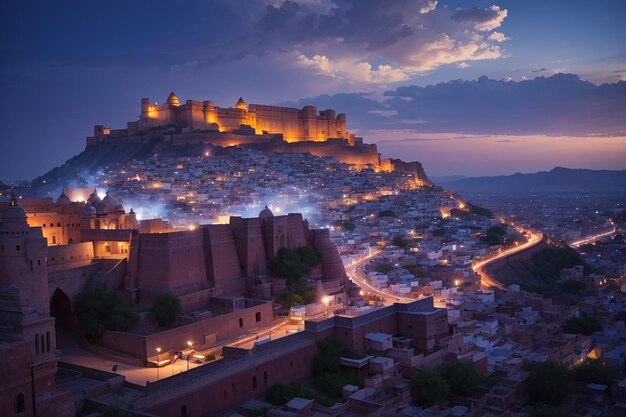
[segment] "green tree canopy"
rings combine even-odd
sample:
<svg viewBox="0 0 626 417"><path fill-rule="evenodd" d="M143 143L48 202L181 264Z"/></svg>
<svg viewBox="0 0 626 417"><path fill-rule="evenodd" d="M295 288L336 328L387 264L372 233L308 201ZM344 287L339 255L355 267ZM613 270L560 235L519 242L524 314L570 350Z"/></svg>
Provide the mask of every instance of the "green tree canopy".
<svg viewBox="0 0 626 417"><path fill-rule="evenodd" d="M83 292L76 297L75 306L75 311L80 329L84 335L88 340L95 341L99 339L105 330L122 331L127 331L132 329L139 320L133 309L132 304L121 297L116 293L99 288Z"/></svg>
<svg viewBox="0 0 626 417"><path fill-rule="evenodd" d="M575 366L572 370L572 374L576 380L587 384L592 383L601 384L610 386L616 376L616 371L603 364L601 360L587 358L581 363Z"/></svg>
<svg viewBox="0 0 626 417"><path fill-rule="evenodd" d="M170 294L163 294L157 297L151 309L152 316L158 321L159 326L165 327L169 327L176 323L182 312L182 309L180 299L174 295Z"/></svg>
<svg viewBox="0 0 626 417"><path fill-rule="evenodd" d="M462 396L471 396L475 394L480 384L483 383L483 378L476 370L476 369L472 363L468 361L464 361L441 365L438 369L442 376L449 386L451 393Z"/></svg>
<svg viewBox="0 0 626 417"><path fill-rule="evenodd" d="M397 236L393 238L392 243L393 245L403 249L406 249L409 245L409 241L404 238L400 236Z"/></svg>
<svg viewBox="0 0 626 417"><path fill-rule="evenodd" d="M378 217L396 217L396 213L394 211L390 210L383 210L378 213Z"/></svg>
<svg viewBox="0 0 626 417"><path fill-rule="evenodd" d="M265 395L266 399L271 403L275 405L282 405L288 402L295 397L313 399L314 397L312 393L302 388L298 385L293 383L276 383L269 388Z"/></svg>
<svg viewBox="0 0 626 417"><path fill-rule="evenodd" d="M447 382L437 370L422 368L424 369L418 369L416 374L410 382L410 387L414 400L420 405L429 407L434 404L447 405L450 388Z"/></svg>
<svg viewBox="0 0 626 417"><path fill-rule="evenodd" d="M386 262L384 262L377 265L376 264L375 271L384 274L386 274L392 271L393 271L394 267L390 264Z"/></svg>
<svg viewBox="0 0 626 417"><path fill-rule="evenodd" d="M526 364L526 368L529 373L529 391L531 402L535 404L551 406L557 406L563 402L572 392L572 386L570 381L568 369L564 366L553 361L549 360L545 362L530 362Z"/></svg>
<svg viewBox="0 0 626 417"><path fill-rule="evenodd" d="M562 329L563 333L574 334L580 334L588 336L595 332L603 329L603 325L601 320L595 316L588 316L575 317L568 319L564 324Z"/></svg>

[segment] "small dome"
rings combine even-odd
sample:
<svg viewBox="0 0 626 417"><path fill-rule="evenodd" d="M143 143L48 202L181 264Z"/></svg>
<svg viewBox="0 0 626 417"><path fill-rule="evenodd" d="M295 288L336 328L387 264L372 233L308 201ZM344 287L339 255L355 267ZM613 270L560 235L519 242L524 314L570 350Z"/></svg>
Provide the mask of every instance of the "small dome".
<svg viewBox="0 0 626 417"><path fill-rule="evenodd" d="M88 217L96 215L96 209L92 203L90 202L86 202L83 208L82 212L82 216L84 217Z"/></svg>
<svg viewBox="0 0 626 417"><path fill-rule="evenodd" d="M56 203L59 205L69 205L71 204L71 200L68 198L63 190L62 194L60 196L57 200Z"/></svg>
<svg viewBox="0 0 626 417"><path fill-rule="evenodd" d="M246 104L242 97L240 97L235 106L236 109L246 110L248 109Z"/></svg>
<svg viewBox="0 0 626 417"><path fill-rule="evenodd" d="M94 190L90 195L87 200L88 202L93 204L94 206L101 201L101 200L97 193L97 191L94 187Z"/></svg>
<svg viewBox="0 0 626 417"><path fill-rule="evenodd" d="M273 217L273 213L272 212L268 207L267 204L264 209L259 213L259 218L263 219L266 218Z"/></svg>
<svg viewBox="0 0 626 417"><path fill-rule="evenodd" d="M168 95L166 102L168 106L178 107L180 104L179 99L173 91Z"/></svg>
<svg viewBox="0 0 626 417"><path fill-rule="evenodd" d="M25 222L27 218L26 212L23 208L18 205L17 200L14 193L12 191L10 202L8 206L3 209L2 214L2 220L4 221L11 220L15 221L19 221L23 220Z"/></svg>
<svg viewBox="0 0 626 417"><path fill-rule="evenodd" d="M121 204L117 199L113 197L107 192L105 197L97 207L98 208L102 207L103 208L105 212L111 212L116 211L123 210L123 208Z"/></svg>

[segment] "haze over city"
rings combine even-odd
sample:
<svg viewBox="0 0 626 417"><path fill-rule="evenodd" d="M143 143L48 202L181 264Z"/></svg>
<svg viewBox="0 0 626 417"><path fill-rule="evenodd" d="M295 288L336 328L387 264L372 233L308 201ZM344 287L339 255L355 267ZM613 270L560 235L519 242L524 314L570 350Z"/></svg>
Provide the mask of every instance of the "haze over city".
<svg viewBox="0 0 626 417"><path fill-rule="evenodd" d="M55 2L38 0L0 4L0 415L17 417L626 417L626 16L625 1L399 0L131 0Z"/></svg>
<svg viewBox="0 0 626 417"><path fill-rule="evenodd" d="M182 6L168 1L147 1L95 3L75 1L64 8L47 1L2 3L1 126L3 162L0 175L3 180L31 179L81 151L81 139L96 121L120 127L134 111L135 97L164 97L173 89L182 97L209 97L219 105L229 104L242 94L248 102L308 104L334 108L350 115L350 130L378 144L386 157L408 156L420 160L433 175L490 175L547 170L559 165L573 168L624 169L626 47L623 21L626 5L621 1L494 2L490 1L320 1L273 2L255 1L191 1ZM435 141L431 139L462 137L486 134L485 139ZM35 113L24 110L36 105Z"/></svg>

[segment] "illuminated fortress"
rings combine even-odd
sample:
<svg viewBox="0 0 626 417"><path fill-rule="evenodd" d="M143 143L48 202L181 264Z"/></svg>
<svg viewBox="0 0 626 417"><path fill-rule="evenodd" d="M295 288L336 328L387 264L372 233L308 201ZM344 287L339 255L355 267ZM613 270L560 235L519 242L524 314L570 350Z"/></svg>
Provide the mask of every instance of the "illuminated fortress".
<svg viewBox="0 0 626 417"><path fill-rule="evenodd" d="M321 157L332 157L342 163L352 164L359 169L367 167L385 171L400 171L414 174L425 184L431 184L418 161L408 163L393 159L382 160L376 145L363 143L363 139L346 130L346 114L330 109L319 111L315 106L307 105L303 109L255 104L246 104L243 98L239 98L234 107L216 107L212 101L186 100L185 104L181 104L179 99L172 91L164 104L151 103L149 98L141 98L140 115L136 121L128 122L126 129L111 129L102 125L94 125L94 135L86 137L86 148L93 151L104 145L125 145L132 144L150 147L153 153L175 148L178 154L183 146L209 145L219 147L242 146L253 146L257 149L269 153L308 153Z"/></svg>
<svg viewBox="0 0 626 417"><path fill-rule="evenodd" d="M188 132L199 131L215 131L225 133L253 134L258 135L281 135L286 142L325 141L331 138L345 139L354 145L355 137L346 131L346 117L344 113L336 114L335 110L329 109L318 112L315 106L305 106L301 109L257 104L246 104L241 96L233 108L216 107L212 101L188 100L182 105L175 93L171 91L164 104L151 103L149 98L141 98L141 113L138 121L129 122L126 129L112 130L101 125L95 126L94 137L101 138L105 136L114 137L143 134L154 128L169 126L176 126Z"/></svg>

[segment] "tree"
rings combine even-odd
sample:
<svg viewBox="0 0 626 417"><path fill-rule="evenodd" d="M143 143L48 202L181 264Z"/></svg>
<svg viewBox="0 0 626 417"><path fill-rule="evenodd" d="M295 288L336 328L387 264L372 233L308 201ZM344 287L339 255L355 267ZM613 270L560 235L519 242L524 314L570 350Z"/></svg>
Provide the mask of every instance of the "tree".
<svg viewBox="0 0 626 417"><path fill-rule="evenodd" d="M171 294L162 294L156 298L154 305L152 306L151 313L158 322L159 326L166 327L172 326L178 319L182 312L181 302L179 298Z"/></svg>
<svg viewBox="0 0 626 417"><path fill-rule="evenodd" d="M341 369L340 358L344 352L344 349L337 339L333 338L325 338L317 343L318 352L313 358L313 371L314 375L317 375L325 373L336 373Z"/></svg>
<svg viewBox="0 0 626 417"><path fill-rule="evenodd" d="M375 267L375 271L384 274L386 274L392 271L394 268L391 264L384 262L379 264Z"/></svg>
<svg viewBox="0 0 626 417"><path fill-rule="evenodd" d="M570 394L572 390L568 369L564 366L553 361L549 360L545 362L530 362L526 364L526 369L529 373L529 391L531 402L550 406L557 406L563 402Z"/></svg>
<svg viewBox="0 0 626 417"><path fill-rule="evenodd" d="M604 365L600 360L587 358L581 363L572 369L572 374L575 379L586 384L593 383L606 385L610 386L615 378L616 374L614 370Z"/></svg>
<svg viewBox="0 0 626 417"><path fill-rule="evenodd" d="M308 391L299 387L297 384L291 383L276 383L269 388L265 395L266 399L271 403L277 405L285 404L295 397L307 398L308 399L313 399L313 395Z"/></svg>
<svg viewBox="0 0 626 417"><path fill-rule="evenodd" d="M450 388L448 384L438 371L424 368L422 369L418 369L416 374L410 382L410 388L414 399L419 405L426 406L430 406L434 404L445 405L447 404Z"/></svg>
<svg viewBox="0 0 626 417"><path fill-rule="evenodd" d="M396 213L394 211L390 210L383 210L378 213L378 217L396 217Z"/></svg>
<svg viewBox="0 0 626 417"><path fill-rule="evenodd" d="M80 329L86 338L92 341L97 341L105 330L122 331L127 331L131 329L136 325L138 318L133 309L132 304L125 300L116 293L107 291L101 288L85 291L76 297L75 306L75 311Z"/></svg>
<svg viewBox="0 0 626 417"><path fill-rule="evenodd" d="M400 236L396 236L395 238L394 236L392 243L393 245L403 249L405 249L408 247L409 243L407 240Z"/></svg>
<svg viewBox="0 0 626 417"><path fill-rule="evenodd" d="M567 320L564 324L562 329L563 333L574 334L580 334L588 336L595 332L603 329L602 321L598 318L593 316L583 316L579 317L574 317Z"/></svg>
<svg viewBox="0 0 626 417"><path fill-rule="evenodd" d="M475 394L479 385L483 382L483 378L476 370L473 364L467 361L450 364L441 365L438 370L449 386L451 393L462 396L470 396Z"/></svg>
<svg viewBox="0 0 626 417"><path fill-rule="evenodd" d="M494 225L487 229L485 236L481 237L481 240L491 246L496 245L502 244L504 242L504 238L507 234L506 228L500 225Z"/></svg>

